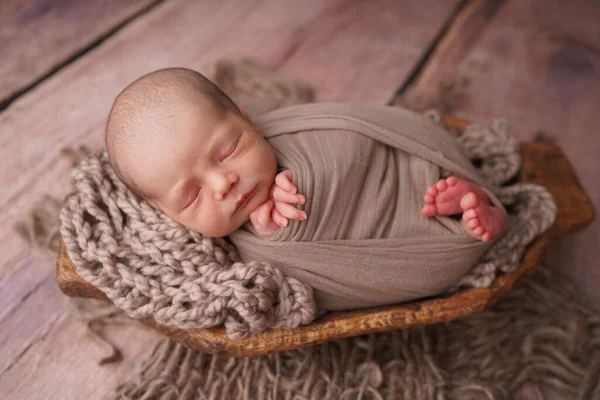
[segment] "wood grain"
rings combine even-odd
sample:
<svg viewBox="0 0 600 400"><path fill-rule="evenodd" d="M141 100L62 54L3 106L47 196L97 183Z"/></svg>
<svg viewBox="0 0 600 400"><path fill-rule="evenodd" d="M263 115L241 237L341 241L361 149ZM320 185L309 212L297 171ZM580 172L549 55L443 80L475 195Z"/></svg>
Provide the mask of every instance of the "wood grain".
<svg viewBox="0 0 600 400"><path fill-rule="evenodd" d="M58 67L76 53L87 47L145 8L158 1L154 0L129 1L109 0L86 1L82 0L69 1L61 0L3 0L0 4L0 50L2 57L0 68L0 106L7 100Z"/></svg>
<svg viewBox="0 0 600 400"><path fill-rule="evenodd" d="M146 328L131 325L121 326L108 326L106 332L108 339L120 345L124 359L118 363L99 366L98 360L110 354L107 348L94 341L86 329L84 324L76 320L64 309L48 310L52 317L48 324L40 327L37 335L32 337L13 364L0 375L0 399L42 399L46 400L81 399L103 399L125 378L130 376L140 361L148 357L155 344L160 339L156 333ZM34 320L23 318L22 325L34 325ZM48 297L47 292L44 297L40 296L39 302ZM54 287L59 297L64 296Z"/></svg>
<svg viewBox="0 0 600 400"><path fill-rule="evenodd" d="M270 66L322 86L316 88L319 99L358 101L364 98L374 103L382 103L393 94L397 85L415 65L421 52L436 34L458 1L428 0L414 4L406 1L382 2L380 7L367 2L347 0L289 2L280 0L236 2L201 2L173 0L160 4L122 29L88 53L67 65L20 97L0 114L0 154L1 158L0 190L0 287L22 287L8 292L0 289L0 302L10 311L0 323L0 331L9 330L8 318L17 317L34 296L51 297L47 290L58 290L31 270L19 268L19 260L29 253L13 232L12 225L25 214L32 204L46 194L62 199L68 191L68 161L59 156L60 148L84 144L96 150L103 144L103 126L112 100L130 81L151 70L176 65L199 69L205 62L222 57L233 58L251 56ZM57 305L53 310L38 314L33 306L21 320L23 324L49 327L42 336L33 336L18 357L11 360L11 367L0 376L0 397L57 399L72 398L104 398L119 377L124 379L131 371L132 358L146 356L156 340L134 332L116 336L116 344L138 350L125 356L125 362L115 366L96 367L98 348L84 336L81 324L61 314L64 310ZM397 24L395 19L405 14L420 16ZM373 47L382 55L381 60L371 60ZM6 346L10 347L16 337L8 336ZM338 75L344 75L344 81L335 84ZM379 66L376 74L370 68L371 64Z"/></svg>
<svg viewBox="0 0 600 400"><path fill-rule="evenodd" d="M0 342L2 349L2 357L0 357L0 376L8 370L17 359L30 347L32 343L53 325L57 317L56 310L62 309L66 299L62 297L60 291L52 290L55 283L47 269L41 277L43 279L28 294L19 305L18 312L10 312L4 315L2 326L6 327L0 331ZM33 322L30 318L35 315L43 315L48 314L53 317ZM29 261L20 265L26 269L34 260L30 259Z"/></svg>
<svg viewBox="0 0 600 400"><path fill-rule="evenodd" d="M107 330L108 337L114 343L128 343L127 347L121 346L124 358L120 364L99 369L96 361L107 355L108 349L93 341L82 322L72 318L67 311L67 299L56 287L55 275L51 267L52 261L41 261L33 257L29 257L20 261L18 272L26 280L33 272L38 279L37 283L19 302L17 308L10 309L3 313L0 334L0 399L42 399L89 398L106 390L103 382L111 387L117 384L120 375L133 368L137 356L143 356L147 351L159 338L157 334L139 326L111 327ZM3 286L1 292L3 304L7 304L5 300L12 300L5 294L19 287ZM70 395L76 387L81 397Z"/></svg>
<svg viewBox="0 0 600 400"><path fill-rule="evenodd" d="M374 2L348 1L327 9L319 19L314 21L291 53L286 55L278 66L281 72L298 77L317 89L317 101L337 101L377 105L385 104L391 97L399 84L405 80L436 36L444 21L453 11L459 1L420 1L417 5L393 0Z"/></svg>
<svg viewBox="0 0 600 400"><path fill-rule="evenodd" d="M411 108L422 109L433 107L472 120L481 121L500 116L506 117L510 124L510 133L522 141L542 140L555 142L573 163L573 167L596 208L600 207L600 168L597 163L600 152L600 136L596 133L600 125L600 113L596 112L600 100L600 24L600 3L596 1L578 0L567 3L561 1L526 0L507 2L472 1L462 11L416 79L395 102ZM563 238L549 249L545 262L570 279L590 298L590 304L600 304L600 270L597 266L600 258L600 222L596 221L587 229L579 234Z"/></svg>
<svg viewBox="0 0 600 400"><path fill-rule="evenodd" d="M521 265L515 272L502 275L489 288L464 290L450 296L403 304L356 311L330 313L308 325L289 330L280 329L268 331L242 340L229 340L223 328L207 329L183 329L161 325L151 318L139 320L172 339L189 347L217 354L222 353L238 357L254 356L317 344L330 340L413 326L447 321L481 311L492 305L511 290L521 281L533 275L540 263L543 253L553 238L582 229L594 219L594 210L589 199L580 186L570 164L558 147L552 144L524 143L522 147L523 164L520 178L521 182L535 183L545 186L556 199L558 210L557 219L552 228L534 241L528 248ZM57 264L57 279L59 287L67 295L106 299L104 293L78 276L63 244ZM466 127L466 121L446 116L443 120L461 130Z"/></svg>

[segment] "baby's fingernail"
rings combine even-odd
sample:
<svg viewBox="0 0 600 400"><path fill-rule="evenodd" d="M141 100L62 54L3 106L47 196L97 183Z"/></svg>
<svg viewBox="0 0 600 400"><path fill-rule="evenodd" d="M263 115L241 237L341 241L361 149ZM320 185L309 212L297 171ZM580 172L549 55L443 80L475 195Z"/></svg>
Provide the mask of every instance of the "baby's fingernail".
<svg viewBox="0 0 600 400"><path fill-rule="evenodd" d="M304 196L300 195L298 198L298 204L303 204L305 203L305 199Z"/></svg>
<svg viewBox="0 0 600 400"><path fill-rule="evenodd" d="M285 219L281 221L282 226L285 227L286 227L288 223L287 220L286 221Z"/></svg>
<svg viewBox="0 0 600 400"><path fill-rule="evenodd" d="M305 212L304 214L304 220L308 219L307 218L307 214Z"/></svg>

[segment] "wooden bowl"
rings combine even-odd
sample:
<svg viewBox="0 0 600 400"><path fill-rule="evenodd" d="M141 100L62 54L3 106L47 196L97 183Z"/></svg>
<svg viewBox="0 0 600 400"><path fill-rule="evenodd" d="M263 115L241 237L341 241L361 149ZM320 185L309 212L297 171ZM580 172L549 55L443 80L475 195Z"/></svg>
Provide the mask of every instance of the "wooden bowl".
<svg viewBox="0 0 600 400"><path fill-rule="evenodd" d="M557 202L558 214L553 227L528 246L521 265L516 271L499 276L490 287L466 289L450 295L395 305L345 312L333 312L317 319L308 325L289 330L280 329L267 331L244 339L229 340L223 327L207 329L182 329L157 323L153 318L146 318L139 321L162 333L171 339L192 348L215 354L221 353L236 357L254 356L312 345L335 339L447 321L485 310L513 289L520 281L533 275L538 267L544 251L553 238L581 230L592 222L594 215L593 205L579 183L570 164L560 149L555 145L547 143L521 143L522 165L519 181L543 185L551 192ZM65 246L61 242L61 248L57 263L57 280L59 288L65 295L109 300L104 293L77 275L75 268L69 257ZM468 121L449 116L441 116L444 122L463 133Z"/></svg>

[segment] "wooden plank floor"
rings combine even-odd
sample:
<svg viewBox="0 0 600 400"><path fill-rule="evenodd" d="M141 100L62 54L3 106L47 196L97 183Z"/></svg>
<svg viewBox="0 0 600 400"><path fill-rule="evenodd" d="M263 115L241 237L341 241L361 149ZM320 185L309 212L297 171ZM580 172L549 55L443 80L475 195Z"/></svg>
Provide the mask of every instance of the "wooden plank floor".
<svg viewBox="0 0 600 400"><path fill-rule="evenodd" d="M3 0L0 4L0 48L3 54L0 70L0 104L3 108L8 102L63 65L79 53L101 40L127 21L139 15L156 4L158 0L145 0L133 2L123 2L119 0L99 0L94 2L50 0Z"/></svg>
<svg viewBox="0 0 600 400"><path fill-rule="evenodd" d="M0 398L29 399L102 398L122 379L129 377L132 366L150 351L157 338L155 334L133 326L113 329L111 339L124 348L124 363L100 367L95 364L102 352L86 335L84 327L66 312L64 298L54 285L53 262L27 256L27 250L14 234L12 226L44 193L60 198L67 192L68 163L57 155L63 146L83 144L97 150L102 144L103 125L113 99L126 84L146 72L168 66L185 66L198 69L206 62L215 58L251 56L285 73L303 79L316 87L318 99L382 104L392 97L396 89L409 75L457 6L458 1L422 1L417 4L389 0L375 4L350 0L288 2L283 0L236 2L198 2L181 0L161 2L140 14L90 50L74 57L80 44L70 46L71 54L63 54L63 66L50 75L42 68L14 88L5 91L10 104L0 115L0 156L3 160L0 184L0 240L2 244L0 280L0 301L4 306L0 314ZM59 13L65 25L72 24L73 14ZM20 27L14 17L1 23ZM21 7L38 7L42 2L33 1ZM37 45L22 38L24 47ZM6 71L9 76L15 75L18 67ZM129 14L122 13L121 21L129 20ZM19 86L27 89L17 97ZM31 89L26 82L38 82Z"/></svg>
<svg viewBox="0 0 600 400"><path fill-rule="evenodd" d="M113 99L126 84L148 71L169 66L185 66L197 69L214 58L251 56L282 72L303 80L316 87L318 100L382 104L394 98L397 88L404 88L394 101L419 109L434 106L480 122L499 115L507 116L520 140L530 140L540 131L555 139L567 153L598 210L600 199L597 159L600 152L598 130L600 118L594 108L600 98L600 6L591 0L570 2L534 0L520 1L382 1L378 3L344 0L290 2L282 0L231 2L198 2L190 0L127 2L105 0L92 3L81 0L66 2L55 0L10 0L0 3L0 47L2 54L0 94L0 156L0 249L0 399L103 399L149 352L158 338L154 333L132 325L109 330L109 337L124 350L124 362L99 367L96 362L104 350L89 338L83 325L69 316L64 299L54 284L54 262L31 256L11 228L44 193L60 199L68 190L68 163L59 157L61 147L85 144L96 150L102 145L105 119ZM570 275L592 296L600 291L597 245L600 231L597 221L588 231L561 241L547 259ZM439 33L442 37L423 63L422 57Z"/></svg>

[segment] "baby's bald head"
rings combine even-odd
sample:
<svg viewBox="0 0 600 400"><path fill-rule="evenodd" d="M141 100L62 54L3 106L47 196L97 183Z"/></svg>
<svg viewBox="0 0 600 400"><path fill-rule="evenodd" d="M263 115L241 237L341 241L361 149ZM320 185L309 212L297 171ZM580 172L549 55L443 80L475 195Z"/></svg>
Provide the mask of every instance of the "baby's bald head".
<svg viewBox="0 0 600 400"><path fill-rule="evenodd" d="M111 165L119 177L134 193L143 198L148 197L144 188L139 185L129 172L126 161L133 156L133 149L160 137L169 136L173 130L174 122L181 110L196 106L204 112L213 113L225 110L240 113L239 109L231 99L213 83L198 72L183 68L170 68L156 71L141 77L126 87L117 97L109 114L106 131L106 147Z"/></svg>
<svg viewBox="0 0 600 400"><path fill-rule="evenodd" d="M274 151L258 129L237 107L229 97L202 75L190 70L177 68L157 71L142 77L128 86L115 100L107 123L106 142L110 163L118 176L132 191L173 220L199 233L213 237L223 237L235 231L248 221L252 212L268 201L277 171L277 165Z"/></svg>

